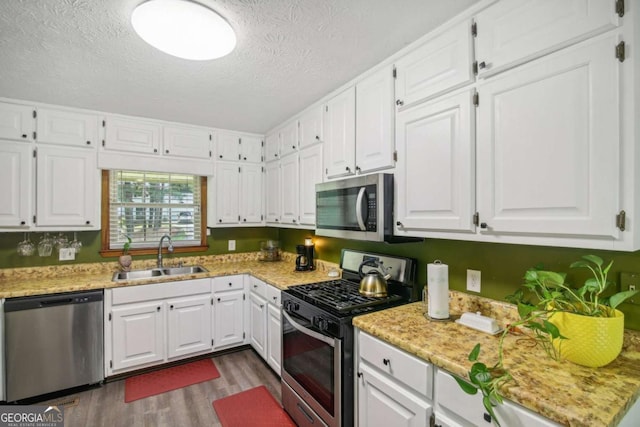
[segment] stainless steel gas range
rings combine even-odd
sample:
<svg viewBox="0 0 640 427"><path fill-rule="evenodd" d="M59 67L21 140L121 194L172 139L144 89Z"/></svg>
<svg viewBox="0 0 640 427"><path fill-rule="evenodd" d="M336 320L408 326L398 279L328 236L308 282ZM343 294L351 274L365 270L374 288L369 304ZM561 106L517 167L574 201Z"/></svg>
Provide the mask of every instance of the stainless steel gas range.
<svg viewBox="0 0 640 427"><path fill-rule="evenodd" d="M410 302L417 298L416 271L416 260L412 259L343 249L340 264L343 271L342 279L310 284L291 286L282 293L283 362L282 367L282 398L284 408L300 427L324 425L334 427L352 426L354 417L354 382L353 378L354 338L352 319L356 315L383 309ZM388 282L388 296L379 298L363 296L358 291L360 279L358 271L362 262L372 260L381 261L391 276Z"/></svg>

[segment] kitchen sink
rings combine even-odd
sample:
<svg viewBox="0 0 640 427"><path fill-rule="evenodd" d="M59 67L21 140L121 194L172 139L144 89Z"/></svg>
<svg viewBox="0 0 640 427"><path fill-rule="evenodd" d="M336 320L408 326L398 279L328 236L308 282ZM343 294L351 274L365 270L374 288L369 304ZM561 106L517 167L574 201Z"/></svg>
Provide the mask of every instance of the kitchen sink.
<svg viewBox="0 0 640 427"><path fill-rule="evenodd" d="M207 272L208 270L200 266L187 266L185 267L181 267L165 268L161 271L166 275L173 275L190 274Z"/></svg>
<svg viewBox="0 0 640 427"><path fill-rule="evenodd" d="M135 270L127 272L118 272L113 275L112 281L123 281L145 279L163 276L169 276L200 273L208 272L208 270L201 266L185 266L187 267L157 268L142 270Z"/></svg>

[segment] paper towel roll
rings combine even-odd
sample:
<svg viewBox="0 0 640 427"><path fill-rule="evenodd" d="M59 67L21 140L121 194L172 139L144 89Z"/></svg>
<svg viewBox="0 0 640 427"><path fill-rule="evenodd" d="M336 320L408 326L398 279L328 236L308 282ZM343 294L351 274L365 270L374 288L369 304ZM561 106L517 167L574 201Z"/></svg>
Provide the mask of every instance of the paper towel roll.
<svg viewBox="0 0 640 427"><path fill-rule="evenodd" d="M427 278L428 300L428 316L435 319L445 319L449 318L449 293L448 270L448 265L442 263L437 260L427 265Z"/></svg>

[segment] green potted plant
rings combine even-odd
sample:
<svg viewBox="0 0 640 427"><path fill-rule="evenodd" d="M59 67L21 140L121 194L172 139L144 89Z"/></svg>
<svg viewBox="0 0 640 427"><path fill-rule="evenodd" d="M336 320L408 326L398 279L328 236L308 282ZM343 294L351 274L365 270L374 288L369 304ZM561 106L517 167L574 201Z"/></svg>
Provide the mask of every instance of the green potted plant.
<svg viewBox="0 0 640 427"><path fill-rule="evenodd" d="M130 246L132 242L131 238L127 235L125 235L126 241L123 246L123 250L122 255L120 255L118 260L120 267L121 271L130 271L132 262L132 257L128 253Z"/></svg>
<svg viewBox="0 0 640 427"><path fill-rule="evenodd" d="M570 268L584 268L589 270L592 276L579 288L575 289L565 282L566 274L535 268L526 271L522 288L506 299L516 304L520 320L509 325L500 336L496 363L489 366L479 361L481 347L478 343L469 354L469 360L474 362L468 374L471 384L456 377L457 382L464 391L470 394L482 393L484 406L498 425L493 408L502 402L501 388L514 379L503 364L505 336L522 328L529 331L527 337L543 348L549 356L557 360L565 359L584 366L595 367L603 366L614 360L621 352L624 329L624 314L615 308L638 291L624 291L606 297L606 292L611 283L606 277L614 261L605 265L602 259L594 255L584 255L582 259L571 264Z"/></svg>

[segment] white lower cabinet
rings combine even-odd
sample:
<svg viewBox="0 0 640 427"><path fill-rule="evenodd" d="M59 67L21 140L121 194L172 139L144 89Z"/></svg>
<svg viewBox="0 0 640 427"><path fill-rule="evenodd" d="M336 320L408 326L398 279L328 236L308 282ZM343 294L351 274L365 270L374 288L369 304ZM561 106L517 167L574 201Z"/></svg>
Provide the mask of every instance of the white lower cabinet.
<svg viewBox="0 0 640 427"><path fill-rule="evenodd" d="M452 375L439 368L436 373L435 384L435 425L446 427L493 426L491 417L484 408L481 394L471 395L464 392L459 386ZM513 427L551 427L561 425L534 413L512 402L505 400L503 404L496 406L495 411L501 426Z"/></svg>
<svg viewBox="0 0 640 427"><path fill-rule="evenodd" d="M356 330L356 334L358 353L356 358L357 386L357 417L359 426L376 427L390 426L427 427L433 410L432 389L433 369L432 365L363 332Z"/></svg>
<svg viewBox="0 0 640 427"><path fill-rule="evenodd" d="M108 376L208 352L212 351L212 296L211 279L206 278L176 282L124 287L105 290L105 371Z"/></svg>
<svg viewBox="0 0 640 427"><path fill-rule="evenodd" d="M213 322L214 338L213 349L216 350L227 348L243 344L245 339L244 324L245 312L244 307L245 295L243 275L234 275L213 278L213 285L214 309Z"/></svg>
<svg viewBox="0 0 640 427"><path fill-rule="evenodd" d="M250 344L254 349L269 365L279 376L281 372L281 333L280 290L254 277L251 277L250 296Z"/></svg>

